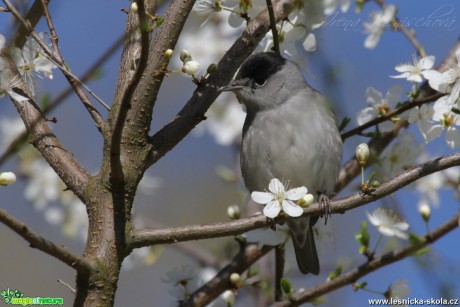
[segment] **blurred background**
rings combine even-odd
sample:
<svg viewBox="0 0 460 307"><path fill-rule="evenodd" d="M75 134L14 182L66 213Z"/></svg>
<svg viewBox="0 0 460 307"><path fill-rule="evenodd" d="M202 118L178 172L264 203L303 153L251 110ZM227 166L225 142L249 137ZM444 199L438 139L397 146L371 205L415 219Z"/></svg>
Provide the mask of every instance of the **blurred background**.
<svg viewBox="0 0 460 307"><path fill-rule="evenodd" d="M238 175L238 146L218 144L204 123L196 129L148 171L149 182L136 195L134 214L143 217L142 224L173 226L227 221L226 207L235 204L245 208L245 191L240 179L232 181L222 179L222 170ZM363 23L370 20L369 14L381 9L373 3L365 4L362 14L355 13L354 3L345 14L339 10L327 17L324 25L314 32L317 40L317 50L308 54L303 69L310 84L333 101L339 120L349 116L352 120L346 130L356 126L356 114L366 106L365 90L370 86L385 94L392 85L399 84L405 93L411 92L411 85L403 79L390 79L389 75L396 75L395 65L411 61L416 50L400 32L386 31L375 49L365 49ZM79 76L124 33L126 16L120 9L130 7L128 1L52 1L50 5L64 58L74 74ZM333 217L325 227L320 220L318 245L322 268L320 276L301 276L297 274L290 244L287 258L294 268L286 274L298 288L306 288L322 282L340 264L345 272L365 262L354 237L367 213L382 206L394 209L410 224L410 231L421 235L425 234L425 225L417 210L418 194L414 187L407 187L381 201ZM460 298L459 236L458 229L433 244L430 252L421 257L411 257L364 277L369 289L383 292L398 279L407 280L411 298ZM0 223L0 289L18 289L27 296L64 297L65 305L71 305L73 294L56 280L61 279L74 287L75 281L74 271L58 261L32 248L21 238ZM186 263L200 272L198 261L183 249L168 245L145 251L127 263L121 274L115 306L169 306L173 302L166 273ZM399 18L415 31L427 54L436 56L436 65L441 62L458 38L460 31L460 3L455 0L437 1L395 0L387 3L397 5ZM91 174L97 172L101 162L102 138L76 96L71 94L52 114L59 122L50 125L62 142ZM43 210L26 200L24 192L30 182L25 178L20 178L16 184L0 189L0 207L21 220L45 237L69 248L81 254L85 245L80 235L63 231L61 226L53 225L46 220ZM218 48L206 26L199 26L203 20L191 15L169 69L181 68L177 55L182 48L189 49L204 71L208 65L219 60L218 55L229 48L242 29L221 29L222 40ZM196 87L186 74L171 74L164 82L153 114L152 133L170 121L186 102ZM121 48L118 49L87 84L104 101L110 104L114 94ZM362 291L354 292L350 285L327 296L324 306L365 306L368 298L382 298L377 294ZM441 189L439 207L433 209L430 228L435 229L459 210L459 202L455 190ZM205 249L220 259L233 256L239 245L231 238L190 242L199 249ZM43 79L36 82L36 97L49 96L52 101L68 84L56 69L53 80ZM0 101L0 122L19 118L12 104L5 96ZM425 146L431 157L452 153L442 137ZM14 23L9 13L1 13L0 18L0 31L7 39L11 37ZM358 144L368 139L354 136L344 144L344 162L351 158ZM0 166L0 171L16 171L19 158L13 157L5 164ZM253 304L246 290L239 293L237 305L246 306ZM391 249L406 243L385 238L379 248ZM359 180L340 193L339 197L358 191ZM211 22L222 27L227 23L225 15L215 15ZM378 232L369 225L372 249L378 238ZM409 127L416 139L424 145L417 127ZM216 49L215 58L209 58L209 54L198 49ZM46 32L47 28L42 19L36 30ZM235 100L233 96L217 98L221 101ZM59 202L48 205L58 207Z"/></svg>

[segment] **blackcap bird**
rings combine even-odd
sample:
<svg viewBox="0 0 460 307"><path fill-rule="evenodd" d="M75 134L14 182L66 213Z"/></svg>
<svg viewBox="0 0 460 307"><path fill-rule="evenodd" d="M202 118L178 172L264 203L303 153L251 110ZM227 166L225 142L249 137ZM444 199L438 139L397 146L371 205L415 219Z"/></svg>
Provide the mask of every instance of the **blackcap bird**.
<svg viewBox="0 0 460 307"><path fill-rule="evenodd" d="M328 197L333 193L340 169L342 157L342 142L335 114L328 102L305 81L299 68L296 64L272 52L265 52L252 55L242 64L235 78L226 86L219 89L221 91L231 91L235 93L239 101L246 106L247 115L244 123L241 153L241 169L246 187L250 192L266 190L271 179L277 178L293 187L305 186L309 192L322 202L328 202ZM312 273L316 275L319 271L319 262L314 240L313 228L319 217L301 217L287 221L293 241L298 267L303 274Z"/></svg>

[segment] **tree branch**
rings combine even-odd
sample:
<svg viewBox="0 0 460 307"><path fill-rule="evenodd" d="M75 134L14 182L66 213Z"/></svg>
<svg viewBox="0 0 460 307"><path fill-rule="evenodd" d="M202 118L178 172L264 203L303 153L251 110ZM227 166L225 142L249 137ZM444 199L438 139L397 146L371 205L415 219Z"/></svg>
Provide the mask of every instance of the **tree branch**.
<svg viewBox="0 0 460 307"><path fill-rule="evenodd" d="M459 226L460 213L458 213L444 224L433 231L427 234L419 244L411 244L398 250L387 253L378 258L372 260L347 273L340 276L332 280L325 282L305 291L303 291L286 301L275 304L276 307L289 306L298 306L320 296L347 285L352 284L362 277L381 268L411 256L417 251L433 243Z"/></svg>
<svg viewBox="0 0 460 307"><path fill-rule="evenodd" d="M82 76L78 78L82 83L87 82L91 78L95 71L101 67L117 50L120 46L123 40L123 37L120 37L85 71ZM4 164L20 147L27 139L29 135L29 131L25 131L14 139L7 149L0 157L0 165ZM50 112L55 108L61 104L73 91L71 86L69 86L55 97L54 99L41 110L44 115L48 114Z"/></svg>
<svg viewBox="0 0 460 307"><path fill-rule="evenodd" d="M270 251L273 247L265 246L259 249L257 244L249 244L241 249L241 250L235 257L230 264L225 267L212 279L193 293L190 296L188 300L184 301L179 304L180 307L197 306L205 306L211 302L225 290L233 287L233 286L230 280L230 274L235 273L241 274L245 271L255 262Z"/></svg>
<svg viewBox="0 0 460 307"><path fill-rule="evenodd" d="M14 6L10 2L9 0L3 0L4 3L18 21L28 30L30 34L52 62L57 65L72 87L95 122L99 130L102 129L105 122L100 114L94 106L82 88L83 85L81 81L72 74L64 65L64 61L60 53L59 48L53 52L34 30L25 18L24 19ZM43 10L47 16L47 22L52 22L47 25L52 29L55 35L54 27L46 5L44 4ZM95 98L105 107L108 108L106 104L90 91ZM54 41L57 45L57 37Z"/></svg>
<svg viewBox="0 0 460 307"><path fill-rule="evenodd" d="M399 18L395 16L393 19L393 23L392 25L394 30L398 30L406 36L409 41L413 46L417 52L420 58L426 56L426 52L425 52L424 48L417 39L415 34L415 30L406 28L403 23L399 20ZM384 0L374 0L383 10L387 6Z"/></svg>
<svg viewBox="0 0 460 307"><path fill-rule="evenodd" d="M193 95L188 101L181 111L177 114L173 120L152 136L151 141L153 149L149 158L146 162L150 165L156 162L175 146L200 122L205 119L204 114L220 93L216 92L219 87L227 84L233 76L240 65L254 50L270 28L270 20L267 8L257 16L248 22L247 26L242 34L225 54L218 64L218 70L211 74L207 80L196 89ZM279 0L274 3L275 20L278 21L285 19L294 8L294 0Z"/></svg>
<svg viewBox="0 0 460 307"><path fill-rule="evenodd" d="M404 102L402 106L390 112L383 116L380 116L362 125L352 129L346 132L341 135L343 141L354 135L360 134L366 129L388 120L389 120L398 115L402 113L415 107L418 107L424 104L430 103L435 101L441 97L446 95L442 93L436 93L436 94L416 100L412 101L408 101Z"/></svg>
<svg viewBox="0 0 460 307"><path fill-rule="evenodd" d="M132 97L144 73L148 61L150 37L147 27L147 17L143 1L137 1L138 7L138 30L140 33L140 53L139 60L133 78L131 79L127 88L123 95L121 102L119 106L112 132L110 144L110 158L111 176L110 176L113 189L116 190L122 191L124 182L123 170L120 159L120 154L122 134L131 104Z"/></svg>
<svg viewBox="0 0 460 307"><path fill-rule="evenodd" d="M29 242L31 247L37 249L58 259L83 274L89 274L92 268L92 265L84 259L75 254L63 246L57 246L51 241L45 239L32 230L24 223L10 215L4 210L0 208L0 221L19 235Z"/></svg>
<svg viewBox="0 0 460 307"><path fill-rule="evenodd" d="M159 229L143 229L134 231L131 240L128 244L133 248L137 248L152 245L174 243L193 240L214 238L228 236L239 235L251 230L265 227L269 227L279 223L284 222L293 217L280 216L272 220L268 219L262 215L257 215L234 221L214 224L202 225L196 225ZM428 161L400 173L393 178L382 184L371 194L365 194L358 192L343 198L332 200L330 206L331 213L338 214L342 214L349 210L359 207L382 198L421 178L431 174L451 167L460 165L460 153L456 153L450 155ZM305 209L303 216L318 216L324 213L322 208L316 203Z"/></svg>

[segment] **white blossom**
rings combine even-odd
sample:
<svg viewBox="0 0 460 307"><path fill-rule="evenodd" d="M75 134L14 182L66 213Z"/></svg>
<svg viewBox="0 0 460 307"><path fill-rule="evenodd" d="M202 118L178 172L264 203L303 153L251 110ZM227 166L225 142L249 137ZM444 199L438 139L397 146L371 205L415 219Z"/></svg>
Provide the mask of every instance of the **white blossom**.
<svg viewBox="0 0 460 307"><path fill-rule="evenodd" d="M410 293L410 289L408 285L407 280L396 280L389 288L389 297L396 299L405 299Z"/></svg>
<svg viewBox="0 0 460 307"><path fill-rule="evenodd" d="M392 177L404 169L411 167L416 163L417 159L423 151L423 146L417 142L411 133L406 130L401 131L398 137L391 147L384 152L381 159L379 166L377 168L382 177Z"/></svg>
<svg viewBox="0 0 460 307"><path fill-rule="evenodd" d="M0 117L0 152L4 152L19 135L25 132L25 127L23 122L21 118L17 117L9 118L11 117Z"/></svg>
<svg viewBox="0 0 460 307"><path fill-rule="evenodd" d="M10 70L6 69L0 71L0 97L4 95L6 93L9 97L18 102L23 102L28 100L30 99L26 97L19 94L14 91L14 88L18 87L19 79L19 77L13 75Z"/></svg>
<svg viewBox="0 0 460 307"><path fill-rule="evenodd" d="M380 116L386 115L390 111L393 109L400 98L402 93L402 88L398 85L393 85L388 91L385 98L382 93L378 91L372 87L368 87L366 91L366 99L369 106L360 111L357 115L357 119L358 125L362 125ZM378 127L381 132L387 132L392 130L393 125L391 121L386 121L379 124L378 123Z"/></svg>
<svg viewBox="0 0 460 307"><path fill-rule="evenodd" d="M396 215L390 213L383 209L377 208L372 214L366 213L370 222L375 226L382 235L391 237L394 236L403 239L407 239L409 235L405 232L408 230L409 226L406 222L402 222Z"/></svg>
<svg viewBox="0 0 460 307"><path fill-rule="evenodd" d="M327 15L332 14L336 9L338 5L340 5L340 9L342 13L346 13L348 10L350 6L351 2L351 0L323 0L324 9L324 13Z"/></svg>
<svg viewBox="0 0 460 307"><path fill-rule="evenodd" d="M394 69L402 74L390 77L394 78L404 78L411 82L422 83L424 76L431 76L425 72L431 70L434 64L435 58L434 56L426 56L418 60L414 56L413 64L408 63L397 65Z"/></svg>
<svg viewBox="0 0 460 307"><path fill-rule="evenodd" d="M196 61L192 60L188 60L190 61L185 62L182 68L182 71L187 74L189 75L193 75L197 73L198 72L200 68L200 64Z"/></svg>
<svg viewBox="0 0 460 307"><path fill-rule="evenodd" d="M264 215L270 218L275 218L280 213L281 209L290 216L295 217L302 215L303 209L292 201L300 200L307 192L307 188L303 186L286 191L284 185L276 178L271 180L268 188L270 192L261 192L255 191L250 194L254 202L261 204L265 204L263 211Z"/></svg>
<svg viewBox="0 0 460 307"><path fill-rule="evenodd" d="M205 128L214 138L217 144L225 146L233 144L238 137L240 137L246 114L239 103L232 101L230 102L218 102L213 104L206 114L207 119L203 124Z"/></svg>
<svg viewBox="0 0 460 307"><path fill-rule="evenodd" d="M42 159L35 159L28 169L29 177L29 181L25 191L25 195L26 199L32 202L38 210L44 209L50 202L58 200L60 194L62 190L61 180L54 170Z"/></svg>
<svg viewBox="0 0 460 307"><path fill-rule="evenodd" d="M176 267L167 273L163 281L169 285L169 292L177 301L181 301L188 298L188 296L199 286L199 281L197 273L195 269L187 265L183 265L179 267Z"/></svg>
<svg viewBox="0 0 460 307"><path fill-rule="evenodd" d="M367 38L365 39L364 46L369 49L375 48L379 41L381 36L383 33L388 23L392 20L395 15L396 11L396 7L393 5L387 5L384 10L376 13L372 16L372 23L366 22L364 24L365 32L369 34Z"/></svg>
<svg viewBox="0 0 460 307"><path fill-rule="evenodd" d="M439 136L442 132L442 127L435 124L432 120L434 113L433 106L429 106L425 104L419 107L412 108L409 114L409 118L408 119L409 123L416 123L426 143L430 142Z"/></svg>
<svg viewBox="0 0 460 307"><path fill-rule="evenodd" d="M33 77L39 75L33 73L43 73L44 76L50 79L53 79L52 69L58 67L45 56L43 51L36 41L32 37L28 37L26 42L22 49L15 47L11 48L11 55L14 62L25 82L32 93L34 92ZM39 33L40 37L44 37L43 33Z"/></svg>

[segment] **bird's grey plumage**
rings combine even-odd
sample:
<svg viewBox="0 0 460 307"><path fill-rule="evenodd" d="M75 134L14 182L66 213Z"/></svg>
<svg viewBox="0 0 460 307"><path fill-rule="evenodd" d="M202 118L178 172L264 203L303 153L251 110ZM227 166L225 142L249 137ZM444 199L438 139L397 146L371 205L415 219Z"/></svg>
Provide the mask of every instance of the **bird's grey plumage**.
<svg viewBox="0 0 460 307"><path fill-rule="evenodd" d="M247 116L244 124L241 154L241 168L245 184L249 191L264 191L272 178L278 178L291 187L305 186L314 195L320 192L330 196L334 189L340 168L342 153L342 143L334 112L323 97L306 83L297 65L272 53L258 53L248 58L242 65L235 79L221 90L233 90L240 102L246 104ZM298 266L302 273L319 274L319 263L312 228L318 218L297 218L288 222L293 240Z"/></svg>

